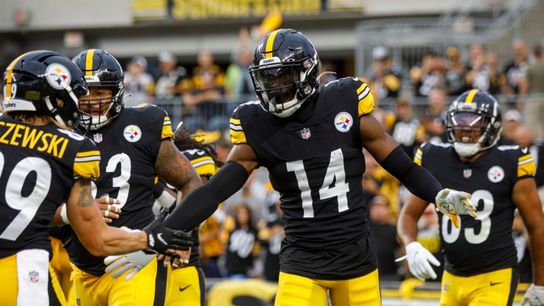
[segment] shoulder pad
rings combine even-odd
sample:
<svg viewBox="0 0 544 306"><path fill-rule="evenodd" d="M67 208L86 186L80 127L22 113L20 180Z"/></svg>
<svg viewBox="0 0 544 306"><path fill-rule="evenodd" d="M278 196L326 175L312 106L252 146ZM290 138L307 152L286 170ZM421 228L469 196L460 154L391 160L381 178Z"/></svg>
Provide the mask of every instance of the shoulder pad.
<svg viewBox="0 0 544 306"><path fill-rule="evenodd" d="M260 101L250 101L240 105L234 110L232 115L229 121L230 133L230 140L233 145L247 143L246 135L243 129L242 116L242 112L248 111L252 111L251 109L256 107L260 107Z"/></svg>
<svg viewBox="0 0 544 306"><path fill-rule="evenodd" d="M370 88L368 84L355 77L349 78L343 78L338 81L343 85L342 86L346 86L345 90L350 91L350 94L356 97L358 108L358 115L361 116L368 114L372 112L375 106L373 95Z"/></svg>

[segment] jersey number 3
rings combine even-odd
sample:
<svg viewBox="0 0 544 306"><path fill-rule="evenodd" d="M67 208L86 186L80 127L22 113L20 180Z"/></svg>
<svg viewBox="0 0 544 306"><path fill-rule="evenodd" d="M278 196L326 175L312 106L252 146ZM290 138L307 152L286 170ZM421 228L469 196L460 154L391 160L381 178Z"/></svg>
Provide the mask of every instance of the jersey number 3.
<svg viewBox="0 0 544 306"><path fill-rule="evenodd" d="M343 153L341 149L338 149L331 152L330 159L322 186L319 191L320 200L336 197L338 201L338 211L342 212L349 209L348 204L347 194L349 191L349 186L345 180L346 175L345 174ZM298 161L287 162L286 164L288 172L294 172L301 195L304 218L314 218L313 201L311 195L311 189L309 185L308 177L304 168L303 160L296 160ZM330 186L334 183L334 187Z"/></svg>

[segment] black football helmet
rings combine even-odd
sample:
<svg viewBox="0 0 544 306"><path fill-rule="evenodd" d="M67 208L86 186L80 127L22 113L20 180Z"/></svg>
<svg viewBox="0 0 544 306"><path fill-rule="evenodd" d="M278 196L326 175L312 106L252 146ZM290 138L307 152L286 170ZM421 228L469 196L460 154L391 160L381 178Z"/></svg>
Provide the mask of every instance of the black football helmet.
<svg viewBox="0 0 544 306"><path fill-rule="evenodd" d="M495 146L500 138L500 134L502 129L501 120L501 112L499 104L494 97L487 93L477 89L472 89L460 95L450 106L447 112L446 119L446 128L449 142L453 143L456 152L461 156L469 157Z"/></svg>
<svg viewBox="0 0 544 306"><path fill-rule="evenodd" d="M118 61L110 54L107 51L99 49L89 49L83 51L73 58L73 61L83 72L89 88L96 87L105 87L112 90L112 95L111 99L99 99L91 100L84 97L80 100L79 106L82 113L80 124L87 130L96 130L110 123L114 118L118 116L123 107L124 83L124 73L122 68ZM92 108L91 104L103 111L100 115L92 115L86 111Z"/></svg>
<svg viewBox="0 0 544 306"><path fill-rule="evenodd" d="M80 97L87 94L87 86L82 73L68 58L54 51L40 50L26 53L18 57L10 63L5 71L3 88L4 100L2 104L5 113L22 112L34 112L41 115L46 115L51 117L60 124L73 128L78 124L80 117L78 106L78 101Z"/></svg>
<svg viewBox="0 0 544 306"><path fill-rule="evenodd" d="M310 40L304 34L292 29L280 29L270 33L260 42L255 51L253 64L248 68L258 97L264 109L274 115L284 118L292 115L308 98L316 93L319 85L317 81L319 60L317 52Z"/></svg>

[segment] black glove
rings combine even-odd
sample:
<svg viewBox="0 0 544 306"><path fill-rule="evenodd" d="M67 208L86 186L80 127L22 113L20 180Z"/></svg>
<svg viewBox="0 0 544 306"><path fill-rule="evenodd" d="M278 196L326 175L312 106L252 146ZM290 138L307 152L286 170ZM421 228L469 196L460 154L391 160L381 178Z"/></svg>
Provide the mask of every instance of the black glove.
<svg viewBox="0 0 544 306"><path fill-rule="evenodd" d="M168 249L188 250L194 245L193 240L190 234L184 232L179 230L173 230L164 226L163 224L164 218L160 216L142 230L146 232L148 240L148 247L152 250L160 253L164 253Z"/></svg>

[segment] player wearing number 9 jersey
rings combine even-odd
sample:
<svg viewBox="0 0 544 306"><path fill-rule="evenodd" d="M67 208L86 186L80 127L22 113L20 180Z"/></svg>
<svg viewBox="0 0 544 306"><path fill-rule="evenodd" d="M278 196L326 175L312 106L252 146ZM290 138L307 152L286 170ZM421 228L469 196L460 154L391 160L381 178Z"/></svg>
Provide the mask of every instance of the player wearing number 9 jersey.
<svg viewBox="0 0 544 306"><path fill-rule="evenodd" d="M95 255L103 255L123 253L132 250L142 250L147 248L146 234L141 231L129 232L106 226L91 194L90 182L99 176L100 153L89 139L69 131L79 122L78 99L87 93L87 85L80 70L70 60L53 51L32 51L19 56L8 66L4 75L4 91L5 99L2 104L5 113L0 119L0 208L0 295L1 304L6 306L25 305L57 305L61 301L49 298L48 290L51 286L48 274L48 264L51 248L48 236L49 225L60 203L67 201L67 216L83 244Z"/></svg>
<svg viewBox="0 0 544 306"><path fill-rule="evenodd" d="M430 171L445 187L461 189L472 193L472 202L478 205L478 219L461 217L458 227L453 226L448 217L441 215L440 226L442 247L446 260L446 265L442 283L441 305L511 305L518 281L516 272L517 260L512 234L514 210L518 208L529 231L534 270L534 283L540 286L544 285L544 221L534 179L536 164L527 149L514 146L496 146L501 130L501 114L499 105L495 99L487 93L474 89L458 97L449 108L447 115L447 130L451 144L437 145L425 144L415 153L415 162ZM417 220L427 205L426 201L412 196L403 207L399 222L399 235L407 246L408 260L411 270L417 277L426 278L425 272L418 271L418 267L426 264L426 259L420 259L426 251L415 242Z"/></svg>
<svg viewBox="0 0 544 306"><path fill-rule="evenodd" d="M125 108L123 104L123 71L117 60L108 52L98 49L89 49L82 52L72 60L83 73L88 84L90 94L81 98L79 102L79 108L82 114L79 131L94 140L102 156L100 163L101 176L96 182L96 197L107 196L118 199L121 203L121 213L118 219L113 220L112 226L134 229L142 229L154 220L152 206L154 202L153 187L157 176L169 183L185 194L200 184L200 179L188 161L174 145L170 119L165 111L158 107L152 106L141 108ZM146 267L142 272L129 282L124 281L124 277L114 280L109 272L105 274L104 257L98 257L88 252L76 236L66 239L65 244L74 268L73 276L75 292L79 305L108 305L117 304L144 305L163 304L156 299L165 298L155 294L156 261Z"/></svg>
<svg viewBox="0 0 544 306"><path fill-rule="evenodd" d="M275 305L327 305L327 291L333 305L381 305L374 247L369 231L367 205L363 200L361 183L365 165L362 152L363 146L391 173L396 176L418 195L433 202L443 188L428 172L414 164L393 139L384 132L380 124L371 114L374 107L374 100L367 85L356 78L346 78L319 87L317 73L319 62L317 52L308 38L296 30L280 29L267 35L257 48L250 72L260 101L243 104L236 109L230 121L231 140L234 145L226 164L209 182L188 196L164 222L170 226L187 229L196 226L212 213L219 203L242 187L251 172L259 166L267 167L273 187L281 193L281 207L284 212L286 237L281 247L279 286Z"/></svg>

